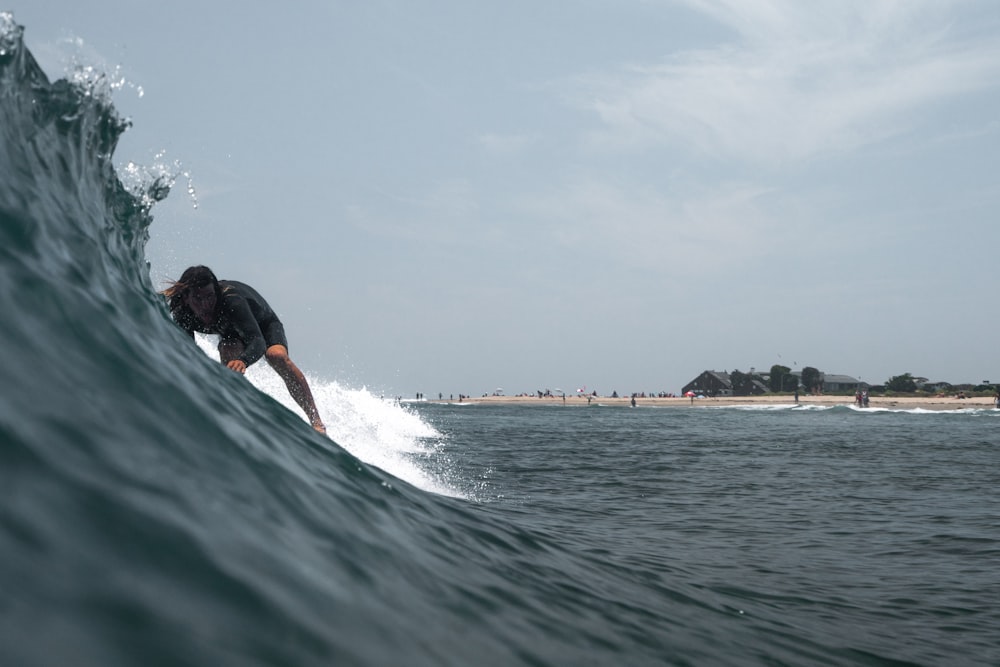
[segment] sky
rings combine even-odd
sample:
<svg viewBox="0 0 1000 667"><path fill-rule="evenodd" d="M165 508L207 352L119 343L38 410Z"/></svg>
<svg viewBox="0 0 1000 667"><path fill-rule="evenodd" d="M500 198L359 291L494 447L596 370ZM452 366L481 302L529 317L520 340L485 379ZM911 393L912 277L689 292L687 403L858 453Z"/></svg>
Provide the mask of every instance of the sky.
<svg viewBox="0 0 1000 667"><path fill-rule="evenodd" d="M156 287L196 263L256 287L279 313L289 334L291 356L309 375L387 395L516 393L540 390L674 393L704 370L817 369L877 384L902 373L952 383L1000 381L1000 357L993 345L1000 323L991 284L1000 242L1000 4L992 0L511 0L496 3L458 0L307 0L284 3L7 0L29 48L53 80L80 63L108 73L117 109L133 123L114 155L120 171L168 168L181 176L169 198L155 206L147 253Z"/></svg>

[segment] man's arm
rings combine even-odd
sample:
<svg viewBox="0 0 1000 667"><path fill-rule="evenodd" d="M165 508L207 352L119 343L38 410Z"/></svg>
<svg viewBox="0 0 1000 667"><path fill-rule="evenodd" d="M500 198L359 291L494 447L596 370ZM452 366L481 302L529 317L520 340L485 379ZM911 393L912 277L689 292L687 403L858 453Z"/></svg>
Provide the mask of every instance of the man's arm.
<svg viewBox="0 0 1000 667"><path fill-rule="evenodd" d="M261 358L266 350L266 343L262 332L245 298L238 296L226 297L226 306L231 320L231 324L237 335L244 342L244 350L237 360L242 362L246 366L250 366Z"/></svg>

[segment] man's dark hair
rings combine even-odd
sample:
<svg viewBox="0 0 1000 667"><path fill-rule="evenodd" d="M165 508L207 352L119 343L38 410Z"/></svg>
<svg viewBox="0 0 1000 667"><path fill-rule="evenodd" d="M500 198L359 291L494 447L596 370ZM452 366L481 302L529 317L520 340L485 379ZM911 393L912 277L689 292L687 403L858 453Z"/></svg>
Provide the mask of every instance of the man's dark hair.
<svg viewBox="0 0 1000 667"><path fill-rule="evenodd" d="M198 289L209 284L213 285L216 296L217 302L221 302L222 298L221 288L215 274L206 266L199 265L190 267L183 272L179 280L175 281L161 293L167 297L168 306L172 314L179 315L191 315L184 301L186 294L193 289Z"/></svg>

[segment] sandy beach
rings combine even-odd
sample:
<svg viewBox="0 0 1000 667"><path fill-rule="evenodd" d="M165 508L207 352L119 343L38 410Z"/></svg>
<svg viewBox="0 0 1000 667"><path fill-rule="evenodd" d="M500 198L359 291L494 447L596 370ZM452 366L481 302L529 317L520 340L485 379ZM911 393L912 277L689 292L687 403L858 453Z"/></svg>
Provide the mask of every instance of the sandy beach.
<svg viewBox="0 0 1000 667"><path fill-rule="evenodd" d="M951 395L936 397L870 397L869 409L897 409L953 410L994 408L994 402L992 397L976 397L960 399ZM689 408L701 408L725 406L756 405L789 405L794 403L794 397L786 395L767 395L744 397L728 397L693 399L681 397L667 398L636 398L636 406L647 406ZM568 395L564 397L506 396L466 397L461 402L466 404L527 405L561 405L581 407L597 404L605 406L629 406L631 397L610 398L606 397L591 397L590 401L584 396ZM854 405L853 396L799 396L799 404L821 406ZM459 400L444 400L428 401L442 403L458 403Z"/></svg>

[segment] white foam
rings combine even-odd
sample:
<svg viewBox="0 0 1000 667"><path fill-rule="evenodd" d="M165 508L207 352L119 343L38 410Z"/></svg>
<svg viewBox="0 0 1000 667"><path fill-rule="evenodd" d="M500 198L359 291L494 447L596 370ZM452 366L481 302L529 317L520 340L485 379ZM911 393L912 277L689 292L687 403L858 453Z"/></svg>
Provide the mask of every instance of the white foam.
<svg viewBox="0 0 1000 667"><path fill-rule="evenodd" d="M711 409L762 412L777 411L800 410L828 410L835 406L790 403L786 404L776 403L763 403L761 404L735 405L709 405L704 407Z"/></svg>
<svg viewBox="0 0 1000 667"><path fill-rule="evenodd" d="M464 496L448 484L447 480L420 465L419 458L434 457L441 434L415 414L394 401L388 401L375 396L365 388L355 389L346 388L337 382L314 378L307 373L307 379L330 438L357 458L415 486L429 492L455 497ZM270 396L308 422L303 412L291 397L282 379L262 360L247 369L246 377L256 388ZM218 361L215 338L198 335L198 344L207 355Z"/></svg>

